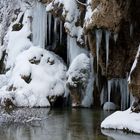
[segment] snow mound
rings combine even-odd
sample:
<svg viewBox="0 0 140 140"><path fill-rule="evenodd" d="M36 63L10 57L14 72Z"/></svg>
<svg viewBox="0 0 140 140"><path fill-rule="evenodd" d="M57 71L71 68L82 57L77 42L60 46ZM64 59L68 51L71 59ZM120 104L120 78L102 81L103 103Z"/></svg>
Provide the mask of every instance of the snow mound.
<svg viewBox="0 0 140 140"><path fill-rule="evenodd" d="M116 110L116 105L112 102L106 102L103 107L103 110L109 111L114 110Z"/></svg>
<svg viewBox="0 0 140 140"><path fill-rule="evenodd" d="M101 124L101 128L109 129L113 129L126 130L131 131L136 133L140 133L140 113L135 113L130 111L132 110L129 109L125 111L118 111L114 113L105 119Z"/></svg>
<svg viewBox="0 0 140 140"><path fill-rule="evenodd" d="M6 87L1 88L0 92L1 104L4 104L6 98L10 98L11 101L17 106L41 107L45 107L50 106L50 104L47 98L53 96L63 96L65 93L65 87L66 67L63 62L58 56L51 52L45 50L41 48L32 46L27 50L26 50L18 55L15 61L15 65L11 73L10 81Z"/></svg>
<svg viewBox="0 0 140 140"><path fill-rule="evenodd" d="M86 54L82 53L83 54L78 55L72 62L67 73L67 78L68 76L67 83L72 87L77 87L78 84L82 84L83 86L86 85L87 81L89 77L90 69L90 60Z"/></svg>
<svg viewBox="0 0 140 140"><path fill-rule="evenodd" d="M15 60L18 55L19 54L25 50L29 49L30 46L32 46L32 44L29 38L27 38L31 35L30 26L30 19L29 21L30 12L28 11L27 10L24 14L23 23L23 27L18 31L13 31L14 24L15 25L19 25L19 21L17 21L21 18L22 14L19 14L19 18L13 23L11 25L9 28L9 30L6 36L5 40L7 40L8 44L6 50L7 55L6 68L8 69L12 67L13 67Z"/></svg>

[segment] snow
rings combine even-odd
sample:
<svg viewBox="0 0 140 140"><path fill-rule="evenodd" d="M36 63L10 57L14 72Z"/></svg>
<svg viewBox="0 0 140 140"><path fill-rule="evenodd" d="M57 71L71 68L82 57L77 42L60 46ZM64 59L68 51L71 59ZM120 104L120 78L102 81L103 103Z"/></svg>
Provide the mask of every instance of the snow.
<svg viewBox="0 0 140 140"><path fill-rule="evenodd" d="M9 75L1 74L0 77L0 88L1 88L6 85L8 84L9 77L7 76Z"/></svg>
<svg viewBox="0 0 140 140"><path fill-rule="evenodd" d="M81 44L85 43L84 42L82 38L83 36L83 28L80 26L76 26L76 22L78 22L78 20L80 17L80 12L78 8L77 2L74 0L54 0L53 2L49 3L46 7L46 11L49 12L53 10L55 6L53 5L58 4L58 6L62 6L63 4L63 8L62 15L65 19L64 27L66 28L66 31L70 36L75 37L76 37L78 42Z"/></svg>
<svg viewBox="0 0 140 140"><path fill-rule="evenodd" d="M110 129L118 129L123 130L123 129L127 130L128 128L128 130L136 133L140 133L140 113L137 113L131 112L130 107L128 110L124 111L118 111L109 116L110 117L105 118L105 119L101 124L101 128Z"/></svg>
<svg viewBox="0 0 140 140"><path fill-rule="evenodd" d="M116 105L112 102L106 102L103 107L103 110L109 111L114 110L116 110Z"/></svg>
<svg viewBox="0 0 140 140"><path fill-rule="evenodd" d="M91 5L91 0L87 0L87 4L85 18L85 25L84 26L88 25L91 21L92 15L93 13Z"/></svg>
<svg viewBox="0 0 140 140"><path fill-rule="evenodd" d="M83 98L81 101L81 106L86 107L90 107L92 105L93 101L93 84L94 80L93 71L93 58L91 57L89 58L86 54L82 53L80 54L76 57L75 58L72 62L67 72L67 83L68 87L79 88L77 89L81 91L80 93ZM74 107L74 104L73 105Z"/></svg>
<svg viewBox="0 0 140 140"><path fill-rule="evenodd" d="M73 87L77 87L78 82L79 82L83 85L86 85L87 81L89 77L90 69L90 60L87 56L87 55L83 53L79 55L72 61L72 62L67 72L67 74L68 80L67 78L67 83L69 83L69 85Z"/></svg>
<svg viewBox="0 0 140 140"><path fill-rule="evenodd" d="M36 107L40 106L41 107L46 107L51 105L48 101L47 97L50 96L63 96L65 93L65 82L66 68L63 62L58 56L53 53L37 47L30 47L29 49L19 54L16 59L15 64L15 65L11 74L10 81L9 81L7 86L1 89L0 91L1 105L5 99L6 98L10 98L16 106L22 106ZM25 77L30 78L30 81L27 82L24 78ZM12 86L14 88L10 91L6 90L10 87Z"/></svg>
<svg viewBox="0 0 140 140"><path fill-rule="evenodd" d="M26 11L24 17L23 22L23 26L20 31L12 31L12 25L13 25L18 22L16 21L14 22L9 29L8 33L7 33L6 37L8 44L6 50L7 55L8 53L6 64L6 69L8 69L12 67L13 67L15 60L18 55L19 54L25 50L27 50L32 44L28 38L27 37L31 34L30 27L30 22L28 18L28 17L30 14L29 15L29 11Z"/></svg>

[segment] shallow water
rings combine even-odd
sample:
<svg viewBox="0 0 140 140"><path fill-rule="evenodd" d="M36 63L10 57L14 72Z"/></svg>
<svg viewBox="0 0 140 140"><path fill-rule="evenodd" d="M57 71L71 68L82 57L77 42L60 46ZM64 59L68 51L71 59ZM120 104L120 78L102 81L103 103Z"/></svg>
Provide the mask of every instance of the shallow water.
<svg viewBox="0 0 140 140"><path fill-rule="evenodd" d="M117 131L112 131L102 130L102 133L100 129L100 124L103 119L110 114L109 112L99 111L100 110L82 109L55 109L51 110L47 109L43 108L45 109L19 109L13 112L11 112L8 116L5 112L1 111L0 118L1 123L0 124L0 140L127 140L131 139L136 140L140 140L140 136L139 135L135 135L127 134Z"/></svg>

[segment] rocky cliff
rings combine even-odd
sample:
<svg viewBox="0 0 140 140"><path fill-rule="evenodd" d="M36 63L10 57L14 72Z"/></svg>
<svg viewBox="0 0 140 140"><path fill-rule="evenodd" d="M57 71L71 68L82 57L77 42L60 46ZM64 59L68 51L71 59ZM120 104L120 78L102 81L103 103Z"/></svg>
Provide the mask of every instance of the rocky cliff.
<svg viewBox="0 0 140 140"><path fill-rule="evenodd" d="M138 101L136 102L139 104L140 97L140 93L139 64L139 59L133 71L134 72L130 72L137 53L140 40L140 19L138 18L140 14L140 4L139 0L40 0L39 3L46 7L46 15L42 16L38 15L37 12L44 14L45 10L42 9L40 5L34 6L37 1L35 0L30 1L28 0L24 0L19 2L13 11L10 10L9 16L4 16L6 20L11 21L17 19L18 15L22 13L24 15L26 9L33 9L34 14L28 17L31 23L31 33L28 37L34 44L34 39L35 33L42 33L45 32L45 36L40 36L44 38L43 43L44 48L51 50L55 52L61 56L67 64L68 68L73 66L74 60L82 53L86 54L90 60L91 66L88 67L89 71L84 66L79 69L79 73L84 75L83 78L87 74L84 85L81 81L83 80L81 77L76 75L79 78L72 78L70 82L78 84L71 87L69 89L71 93L74 104L82 105L83 102L87 99L87 95L91 97L90 105L98 106L102 106L106 102L113 102L122 109L126 109L130 104L130 100L127 81L128 77L133 77L129 84L130 91ZM11 24L8 22L4 22L2 19L3 24L0 24L7 28L3 32L5 33L8 29L9 25L5 25L4 23ZM5 35L1 35L1 47L7 42L3 40ZM39 24L43 27L34 30L35 24L37 28ZM3 59L1 59L1 65L3 65L3 60L7 62L3 55ZM75 64L77 65L81 62L79 61ZM41 38L36 34L37 38ZM24 16L21 16L21 21ZM68 78L71 77L68 73ZM4 52L5 48L1 51ZM45 24L41 24L42 21ZM67 55L65 54L67 49ZM67 81L67 82L69 86L69 81ZM88 94L90 90L90 96ZM124 108L121 106L125 106Z"/></svg>

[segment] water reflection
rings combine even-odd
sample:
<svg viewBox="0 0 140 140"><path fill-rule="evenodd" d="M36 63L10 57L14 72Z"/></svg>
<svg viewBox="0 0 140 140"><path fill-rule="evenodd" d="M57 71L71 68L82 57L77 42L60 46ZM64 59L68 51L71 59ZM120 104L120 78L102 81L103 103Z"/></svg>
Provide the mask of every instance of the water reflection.
<svg viewBox="0 0 140 140"><path fill-rule="evenodd" d="M51 110L47 109L43 108L45 109L27 109L23 110L21 109L16 111L12 114L10 118L15 118L11 121L6 121L0 125L0 140L115 140L122 140L121 138L117 139L111 135L106 134L105 132L101 133L100 126L101 121L107 116L111 113L106 112L88 109L59 109ZM43 120L41 121L36 119L31 121L31 122L27 120L32 120L29 118L40 118ZM25 116L27 121L24 120L24 124L22 120ZM16 123L12 123L13 121L14 120L16 120ZM24 116L23 118L20 116Z"/></svg>

